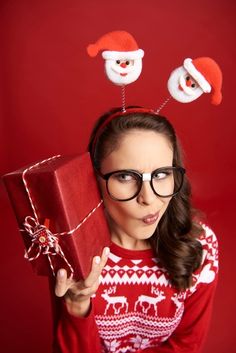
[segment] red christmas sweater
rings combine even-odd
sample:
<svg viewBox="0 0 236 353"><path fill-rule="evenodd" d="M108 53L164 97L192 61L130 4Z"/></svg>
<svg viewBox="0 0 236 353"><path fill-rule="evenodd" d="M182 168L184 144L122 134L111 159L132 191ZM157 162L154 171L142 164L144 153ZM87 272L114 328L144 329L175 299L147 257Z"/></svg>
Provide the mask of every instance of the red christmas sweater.
<svg viewBox="0 0 236 353"><path fill-rule="evenodd" d="M203 247L203 257L201 266L193 275L194 284L191 288L181 292L173 287L170 283L168 273L154 256L152 250L135 251L122 248L114 244L110 247L111 253L103 271L100 285L96 294L91 300L91 310L88 316L84 318L80 318L70 315L63 304L62 314L58 324L56 340L57 344L56 352L65 353L106 353L110 352L119 353L143 352L148 353L192 353L199 352L204 339L211 314L213 297L215 289L218 265L218 250L216 236L208 227L204 226L204 231L199 240Z"/></svg>

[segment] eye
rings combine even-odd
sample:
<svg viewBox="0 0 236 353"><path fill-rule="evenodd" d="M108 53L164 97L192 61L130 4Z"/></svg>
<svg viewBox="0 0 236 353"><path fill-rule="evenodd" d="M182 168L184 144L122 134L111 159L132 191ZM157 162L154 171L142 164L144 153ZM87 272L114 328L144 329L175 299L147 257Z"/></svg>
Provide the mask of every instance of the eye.
<svg viewBox="0 0 236 353"><path fill-rule="evenodd" d="M126 62L127 67L130 63L130 61L126 61Z"/></svg>
<svg viewBox="0 0 236 353"><path fill-rule="evenodd" d="M163 180L167 178L173 174L173 170L171 169L164 169L162 170L158 170L154 171L153 175L153 179L156 180Z"/></svg>
<svg viewBox="0 0 236 353"><path fill-rule="evenodd" d="M189 81L190 80L190 76L186 76L186 81Z"/></svg>
<svg viewBox="0 0 236 353"><path fill-rule="evenodd" d="M113 176L111 177L117 181L124 183L136 181L136 178L134 174L125 172L120 172L113 174Z"/></svg>
<svg viewBox="0 0 236 353"><path fill-rule="evenodd" d="M195 86L197 85L193 83L191 86L193 88L197 87Z"/></svg>
<svg viewBox="0 0 236 353"><path fill-rule="evenodd" d="M156 180L161 180L165 178L169 175L167 172L162 172L164 171L160 172L157 171L157 172L153 174L153 178Z"/></svg>
<svg viewBox="0 0 236 353"><path fill-rule="evenodd" d="M116 64L120 65L118 64L120 64L120 60L116 60Z"/></svg>

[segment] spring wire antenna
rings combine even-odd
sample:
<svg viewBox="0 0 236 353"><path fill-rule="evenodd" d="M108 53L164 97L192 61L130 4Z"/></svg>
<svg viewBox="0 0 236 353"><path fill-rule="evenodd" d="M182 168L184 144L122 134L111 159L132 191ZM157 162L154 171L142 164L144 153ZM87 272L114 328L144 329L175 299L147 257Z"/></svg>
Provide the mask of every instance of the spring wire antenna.
<svg viewBox="0 0 236 353"><path fill-rule="evenodd" d="M169 96L158 108L156 111L157 114L159 114L159 113L167 104L170 100L171 98L171 96Z"/></svg>
<svg viewBox="0 0 236 353"><path fill-rule="evenodd" d="M121 87L121 91L122 105L122 111L125 112L126 110L126 95L125 97L126 92L125 89L125 85L122 85Z"/></svg>

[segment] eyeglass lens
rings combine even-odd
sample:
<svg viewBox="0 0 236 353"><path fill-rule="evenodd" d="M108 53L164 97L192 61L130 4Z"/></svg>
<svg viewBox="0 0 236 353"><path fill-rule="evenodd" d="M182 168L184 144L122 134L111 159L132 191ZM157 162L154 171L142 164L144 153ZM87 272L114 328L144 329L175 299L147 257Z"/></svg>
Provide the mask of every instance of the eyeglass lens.
<svg viewBox="0 0 236 353"><path fill-rule="evenodd" d="M126 200L134 197L140 192L142 185L142 176L139 174L132 171L119 171L111 174L107 182L107 186L109 194L114 198L118 200ZM170 168L166 168L158 169L152 173L152 177L151 184L154 192L158 195L162 197L166 197L171 196L177 192L178 192L181 187L183 179L183 175L182 171L176 168L168 167Z"/></svg>

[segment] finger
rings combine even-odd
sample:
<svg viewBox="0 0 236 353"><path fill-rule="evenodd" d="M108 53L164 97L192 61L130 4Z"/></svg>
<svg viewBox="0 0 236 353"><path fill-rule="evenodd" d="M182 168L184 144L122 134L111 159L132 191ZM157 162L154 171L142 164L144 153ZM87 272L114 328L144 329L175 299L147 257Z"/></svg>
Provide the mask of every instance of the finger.
<svg viewBox="0 0 236 353"><path fill-rule="evenodd" d="M98 256L97 256L93 258L92 267L91 271L87 278L84 280L83 287L86 288L92 287L95 282L96 282L100 275L101 271L100 262L101 264L101 258Z"/></svg>
<svg viewBox="0 0 236 353"><path fill-rule="evenodd" d="M57 273L56 279L55 294L59 297L60 297L64 296L68 289L68 284L67 273L65 269L60 269Z"/></svg>
<svg viewBox="0 0 236 353"><path fill-rule="evenodd" d="M103 250L101 257L101 260L100 265L102 269L103 269L103 268L105 265L107 261L110 251L111 250L107 247L106 246Z"/></svg>
<svg viewBox="0 0 236 353"><path fill-rule="evenodd" d="M84 288L88 288L93 286L98 280L100 275L101 275L102 270L105 265L108 258L109 252L109 248L104 248L101 257L97 256L96 255L93 259L91 272L85 280L84 283Z"/></svg>
<svg viewBox="0 0 236 353"><path fill-rule="evenodd" d="M81 289L77 292L80 297L90 297L95 294L99 286L99 280L98 280L90 287L83 287L83 289Z"/></svg>

